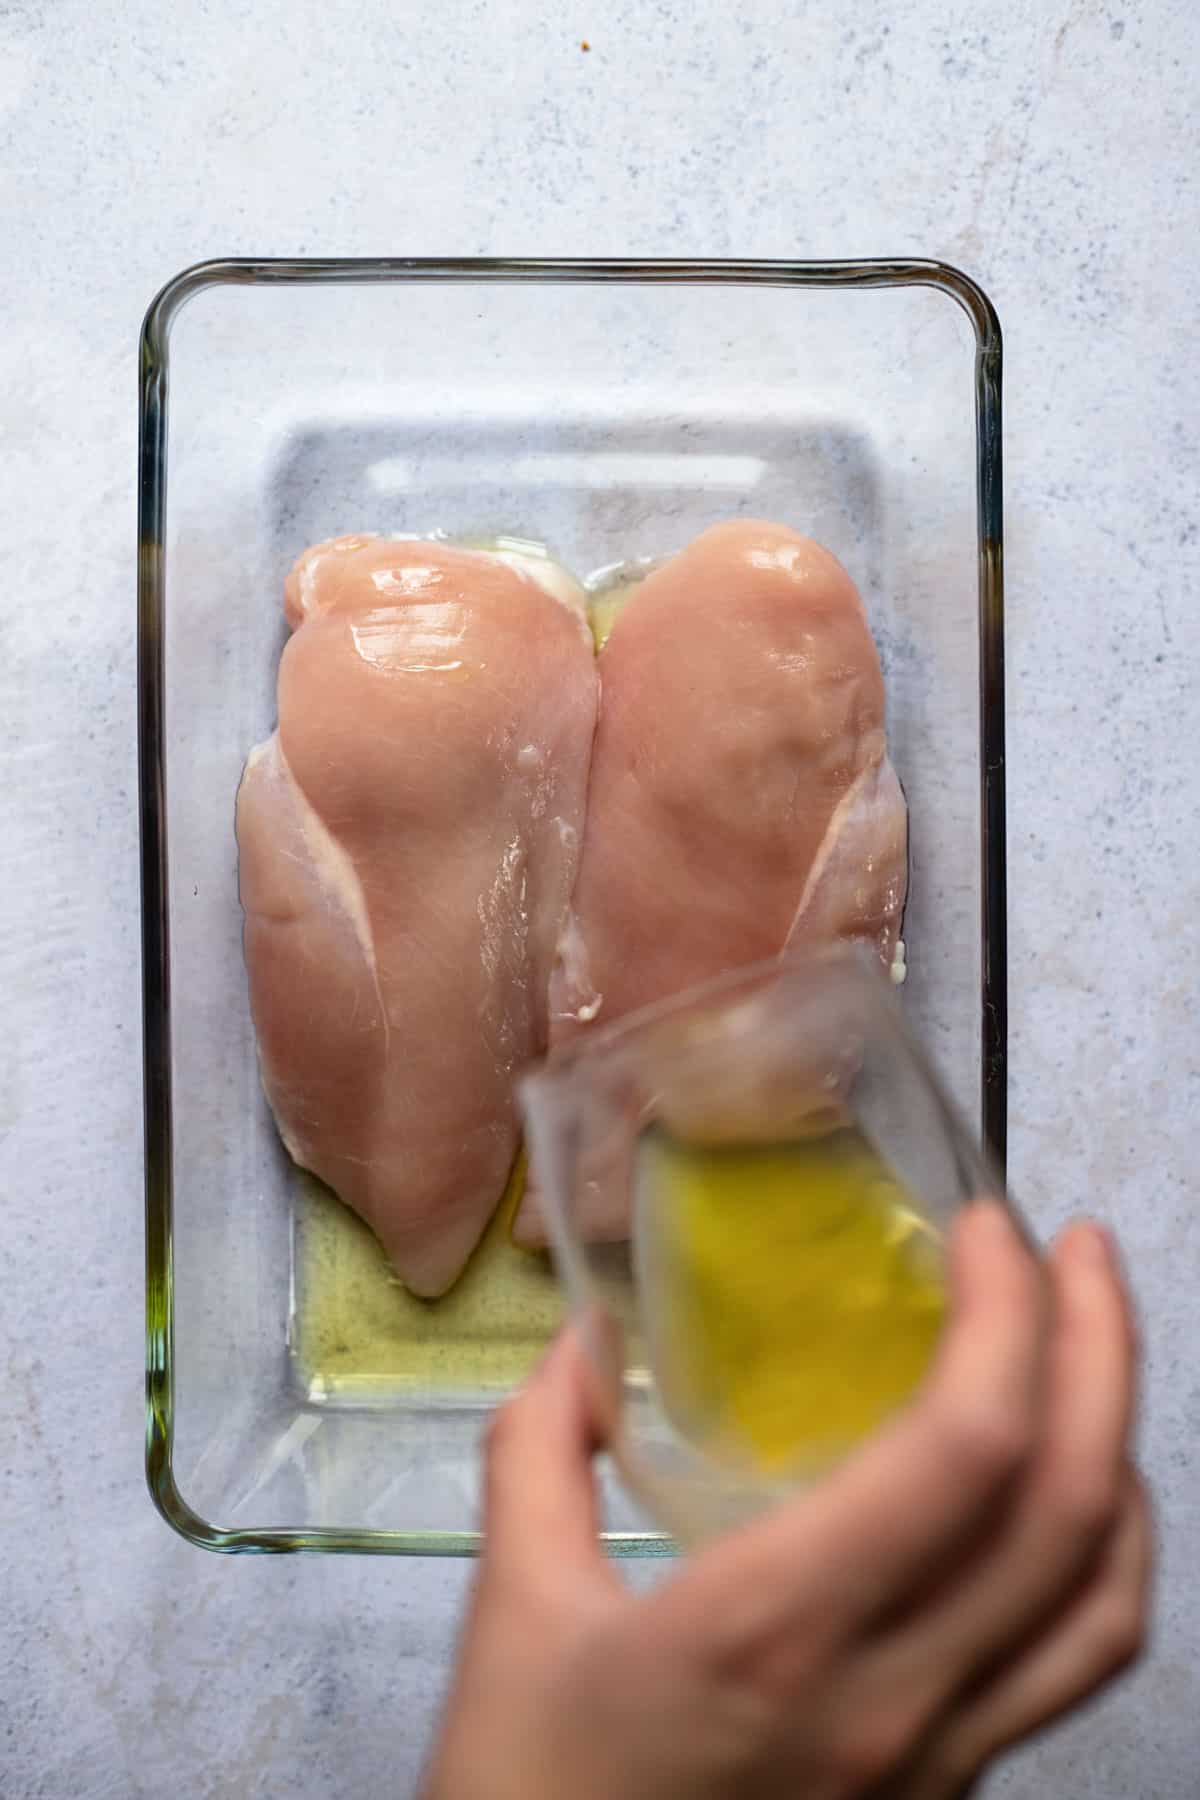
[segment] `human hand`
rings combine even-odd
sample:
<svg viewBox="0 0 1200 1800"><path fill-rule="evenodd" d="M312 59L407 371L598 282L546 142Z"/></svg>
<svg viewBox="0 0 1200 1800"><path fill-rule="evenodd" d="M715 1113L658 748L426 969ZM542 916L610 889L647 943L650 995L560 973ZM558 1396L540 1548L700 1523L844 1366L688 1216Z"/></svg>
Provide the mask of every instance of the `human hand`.
<svg viewBox="0 0 1200 1800"><path fill-rule="evenodd" d="M945 1800L964 1795L989 1759L1077 1704L1131 1661L1143 1641L1150 1579L1151 1531L1147 1502L1129 1459L1136 1354L1129 1303L1108 1237L1095 1225L1071 1226L1040 1265L998 1205L981 1201L964 1212L951 1241L952 1312L937 1364L912 1406L821 1483L691 1556L655 1592L631 1595L599 1548L592 1457L598 1445L584 1353L568 1330L523 1391L496 1413L487 1453L484 1549L449 1700L423 1800L716 1800L805 1795L806 1800Z"/></svg>

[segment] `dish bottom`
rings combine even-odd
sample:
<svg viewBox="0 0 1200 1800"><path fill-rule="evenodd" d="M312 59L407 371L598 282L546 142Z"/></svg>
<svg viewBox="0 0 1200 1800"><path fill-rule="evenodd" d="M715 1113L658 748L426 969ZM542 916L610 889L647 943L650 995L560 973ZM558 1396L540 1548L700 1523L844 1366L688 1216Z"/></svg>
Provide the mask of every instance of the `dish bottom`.
<svg viewBox="0 0 1200 1800"><path fill-rule="evenodd" d="M372 1231L313 1176L295 1170L292 1242L293 1273L289 1344L294 1378L309 1405L386 1407L394 1403L411 1406L416 1397L437 1407L488 1404L524 1380L563 1318L563 1301L548 1256L514 1247L509 1229L524 1186L524 1155L517 1160L502 1202L463 1275L448 1294L432 1302L411 1295L392 1272Z"/></svg>

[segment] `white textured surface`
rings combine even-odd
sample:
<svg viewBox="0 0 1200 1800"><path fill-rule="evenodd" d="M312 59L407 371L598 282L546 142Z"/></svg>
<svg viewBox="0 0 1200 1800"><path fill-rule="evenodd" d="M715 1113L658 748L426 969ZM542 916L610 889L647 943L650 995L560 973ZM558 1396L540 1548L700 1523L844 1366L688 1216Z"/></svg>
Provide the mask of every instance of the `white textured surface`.
<svg viewBox="0 0 1200 1800"><path fill-rule="evenodd" d="M1014 1182L1044 1228L1085 1204L1118 1221L1143 1305L1150 1353L1146 1439L1165 1545L1157 1647L1146 1668L1103 1705L999 1772L994 1791L1014 1797L1191 1797L1200 1765L1200 1227L1188 1120L1198 1116L1196 920L1200 418L1197 83L1200 17L1192 0L807 5L622 3L226 5L17 0L0 10L0 198L7 229L0 279L3 802L0 1323L0 1790L7 1796L322 1796L408 1793L441 1684L465 1576L454 1564L206 1558L169 1535L141 1488L141 1255L133 612L136 330L146 299L182 263L220 253L941 254L976 273L996 300L1007 334Z"/></svg>

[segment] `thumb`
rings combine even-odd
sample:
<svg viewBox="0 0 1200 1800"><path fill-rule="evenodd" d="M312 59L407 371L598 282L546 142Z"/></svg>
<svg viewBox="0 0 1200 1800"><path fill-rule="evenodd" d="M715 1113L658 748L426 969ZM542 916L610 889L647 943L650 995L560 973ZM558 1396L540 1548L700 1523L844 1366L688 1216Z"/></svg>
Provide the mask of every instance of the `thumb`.
<svg viewBox="0 0 1200 1800"><path fill-rule="evenodd" d="M566 1326L525 1385L493 1414L486 1439L484 1495L485 1562L494 1569L544 1568L548 1565L605 1568L598 1541L599 1509L592 1459L602 1440L601 1420L595 1401L595 1376L573 1325Z"/></svg>

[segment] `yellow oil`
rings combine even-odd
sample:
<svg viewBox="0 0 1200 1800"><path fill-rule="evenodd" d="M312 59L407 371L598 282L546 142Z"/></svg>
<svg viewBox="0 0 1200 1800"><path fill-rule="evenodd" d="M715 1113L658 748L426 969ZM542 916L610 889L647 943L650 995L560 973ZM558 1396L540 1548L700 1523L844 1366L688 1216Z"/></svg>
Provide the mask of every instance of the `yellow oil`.
<svg viewBox="0 0 1200 1800"><path fill-rule="evenodd" d="M588 611L589 619L597 652L603 649L627 596L627 590L619 588L601 592L590 601Z"/></svg>
<svg viewBox="0 0 1200 1800"><path fill-rule="evenodd" d="M621 612L648 573L648 567L637 563L631 563L616 567L601 586L592 589L588 598L588 617L597 654L602 651Z"/></svg>
<svg viewBox="0 0 1200 1800"><path fill-rule="evenodd" d="M817 1470L847 1450L912 1395L928 1368L947 1309L939 1238L885 1165L862 1139L848 1129L790 1144L688 1147L655 1129L644 1138L638 1168L638 1248L644 1303L653 1320L649 1333L652 1369L665 1409L677 1428L706 1453L771 1476Z"/></svg>
<svg viewBox="0 0 1200 1800"><path fill-rule="evenodd" d="M294 1294L290 1333L292 1361L305 1394L315 1403L383 1405L394 1399L436 1404L504 1391L523 1380L560 1323L564 1306L547 1258L514 1248L508 1228L524 1187L524 1158L515 1166L504 1200L462 1276L449 1294L434 1302L411 1296L391 1270L374 1235L365 1224L315 1179L296 1171L293 1260Z"/></svg>

